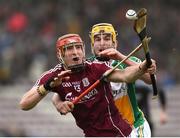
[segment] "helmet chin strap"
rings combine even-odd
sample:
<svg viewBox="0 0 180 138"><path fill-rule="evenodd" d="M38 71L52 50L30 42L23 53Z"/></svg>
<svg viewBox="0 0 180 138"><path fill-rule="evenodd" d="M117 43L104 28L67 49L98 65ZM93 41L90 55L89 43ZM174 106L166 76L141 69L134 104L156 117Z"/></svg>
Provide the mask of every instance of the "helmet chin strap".
<svg viewBox="0 0 180 138"><path fill-rule="evenodd" d="M68 66L64 61L62 57L61 56L60 61L63 65L65 69L70 70L71 70L72 73L75 73L83 71L85 67L84 61L83 59L83 63L75 65L72 65Z"/></svg>
<svg viewBox="0 0 180 138"><path fill-rule="evenodd" d="M71 70L72 73L75 73L83 71L85 66L84 62L80 64L75 65L71 65L69 66L64 62L62 62L63 65L65 69L70 70Z"/></svg>
<svg viewBox="0 0 180 138"><path fill-rule="evenodd" d="M84 63L81 64L69 66L68 67L69 71L70 69L72 73L75 73L83 71L85 67Z"/></svg>

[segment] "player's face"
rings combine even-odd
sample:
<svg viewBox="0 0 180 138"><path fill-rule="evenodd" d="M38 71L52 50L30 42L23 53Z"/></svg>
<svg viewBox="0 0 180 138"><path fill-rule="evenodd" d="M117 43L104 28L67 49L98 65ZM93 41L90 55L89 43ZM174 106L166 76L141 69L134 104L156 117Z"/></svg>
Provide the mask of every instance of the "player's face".
<svg viewBox="0 0 180 138"><path fill-rule="evenodd" d="M64 62L65 62L67 66L71 66L75 65L82 64L84 59L84 55L83 44L81 43L74 43L76 44L67 45L69 46L64 46L64 58L63 56Z"/></svg>
<svg viewBox="0 0 180 138"><path fill-rule="evenodd" d="M97 55L98 55L98 53L106 49L111 48L115 48L114 45L113 41L112 40L112 35L109 33L101 33L94 35L94 54Z"/></svg>

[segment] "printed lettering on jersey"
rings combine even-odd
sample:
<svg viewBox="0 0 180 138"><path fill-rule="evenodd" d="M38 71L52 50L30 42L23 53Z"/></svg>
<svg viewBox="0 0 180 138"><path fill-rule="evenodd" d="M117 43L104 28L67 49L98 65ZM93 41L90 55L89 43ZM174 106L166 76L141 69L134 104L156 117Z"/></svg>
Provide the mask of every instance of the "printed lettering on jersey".
<svg viewBox="0 0 180 138"><path fill-rule="evenodd" d="M74 84L74 89L78 92L80 92L81 91L80 84L76 84L75 86Z"/></svg>
<svg viewBox="0 0 180 138"><path fill-rule="evenodd" d="M86 102L87 101L92 100L96 97L93 97L99 92L95 89L92 90L80 100L80 103Z"/></svg>
<svg viewBox="0 0 180 138"><path fill-rule="evenodd" d="M92 90L79 101L79 103L88 102L86 101L92 100L96 97L93 97L99 92L95 89ZM65 97L65 100L70 101L76 100L74 99L77 97L73 96L73 93L72 92L68 92Z"/></svg>
<svg viewBox="0 0 180 138"><path fill-rule="evenodd" d="M115 83L111 82L112 92L114 99L116 99L124 96L127 95L127 84L125 83Z"/></svg>
<svg viewBox="0 0 180 138"><path fill-rule="evenodd" d="M80 83L82 82L78 81L74 81L76 82L72 82L72 84L74 88L77 92L80 92L81 90Z"/></svg>
<svg viewBox="0 0 180 138"><path fill-rule="evenodd" d="M62 87L71 87L73 85L69 82L62 82Z"/></svg>
<svg viewBox="0 0 180 138"><path fill-rule="evenodd" d="M72 101L76 98L72 96L72 92L70 92L66 94L65 99L65 100L70 101Z"/></svg>
<svg viewBox="0 0 180 138"><path fill-rule="evenodd" d="M90 82L89 84L89 81L87 77L82 79L83 85L85 87L89 86Z"/></svg>

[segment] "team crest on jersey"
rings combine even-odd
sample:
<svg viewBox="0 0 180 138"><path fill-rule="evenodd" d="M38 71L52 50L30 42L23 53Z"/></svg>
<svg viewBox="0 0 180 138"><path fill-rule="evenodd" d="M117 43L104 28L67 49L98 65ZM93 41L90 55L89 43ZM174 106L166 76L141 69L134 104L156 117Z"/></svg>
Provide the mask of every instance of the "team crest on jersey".
<svg viewBox="0 0 180 138"><path fill-rule="evenodd" d="M89 86L90 82L89 84L89 81L87 77L82 79L83 85L85 87Z"/></svg>

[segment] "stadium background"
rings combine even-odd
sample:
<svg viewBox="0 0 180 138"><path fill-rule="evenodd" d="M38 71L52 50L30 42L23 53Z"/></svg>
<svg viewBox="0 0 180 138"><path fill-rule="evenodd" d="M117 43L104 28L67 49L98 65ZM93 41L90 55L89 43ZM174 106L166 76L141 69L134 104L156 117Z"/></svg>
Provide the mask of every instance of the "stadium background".
<svg viewBox="0 0 180 138"><path fill-rule="evenodd" d="M162 84L166 90L168 101L168 108L167 110L169 119L168 123L164 125L160 125L158 121L159 105L158 100L151 101L153 119L155 123L155 136L180 136L180 109L180 92L180 74L178 69L180 68L180 56L179 52L180 36L179 0L153 0L149 1L139 0L128 0L124 1L120 0L37 0L1 0L0 5L0 90L0 135L23 136L82 136L82 132L77 128L71 115L61 116L57 113L51 102L51 98L52 94L50 94L36 107L32 110L27 112L21 111L18 106L21 97L34 83L40 74L46 70L52 67L58 62L55 53L55 43L58 37L67 33L79 33L85 42L86 48L86 53L87 57L91 55L90 44L90 40L88 35L92 25L96 23L105 22L112 23L118 32L119 48L126 55L139 44L139 40L132 27L132 23L125 18L125 14L128 9L133 9L137 10L142 7L147 8L148 12L147 29L148 35L152 37L150 44L150 50L153 58L157 61L158 69L158 83ZM144 59L142 50L137 56Z"/></svg>

